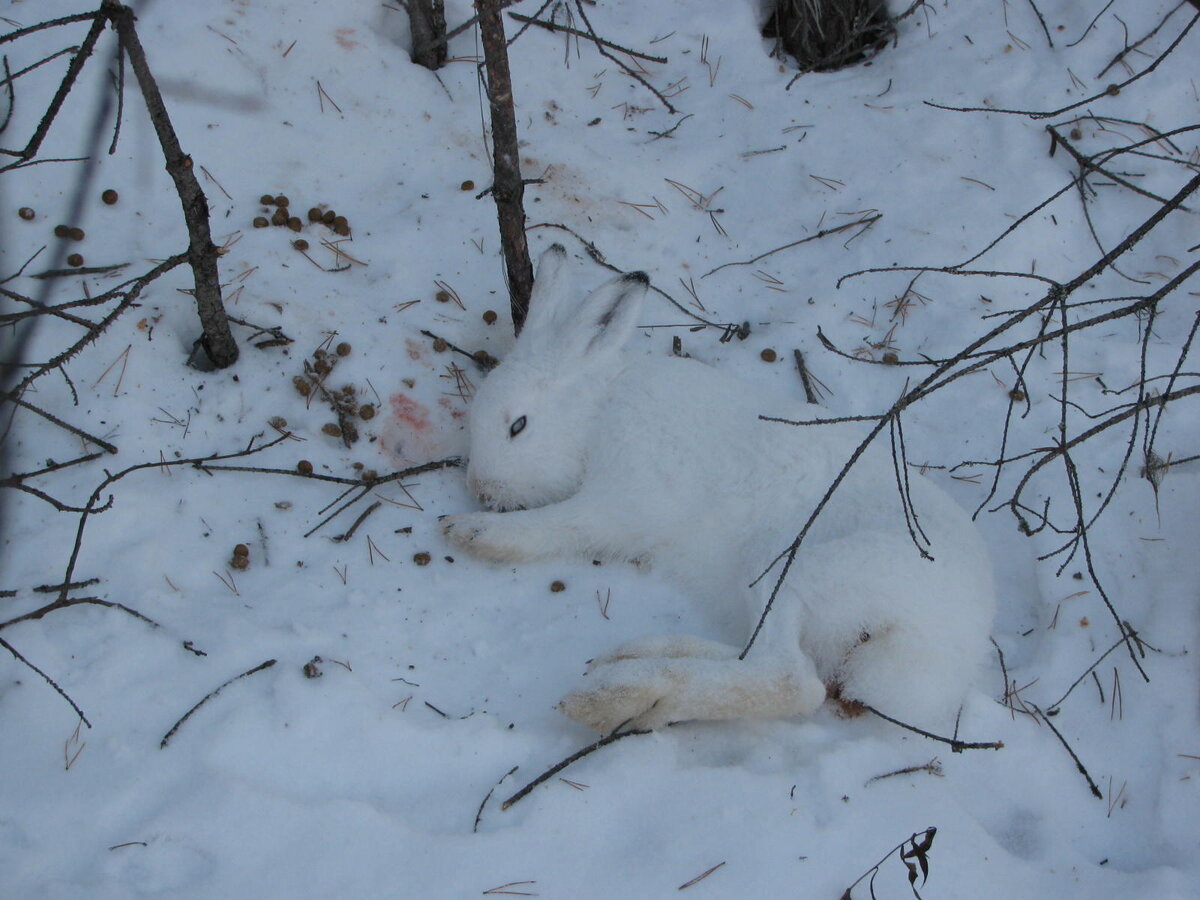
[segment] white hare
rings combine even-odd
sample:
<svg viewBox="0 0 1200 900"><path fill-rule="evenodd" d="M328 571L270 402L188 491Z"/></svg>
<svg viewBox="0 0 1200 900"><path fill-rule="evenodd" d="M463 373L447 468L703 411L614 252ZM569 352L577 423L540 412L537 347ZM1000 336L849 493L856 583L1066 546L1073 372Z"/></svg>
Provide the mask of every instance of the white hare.
<svg viewBox="0 0 1200 900"><path fill-rule="evenodd" d="M859 427L847 424L794 426L761 421L760 413L803 420L821 417L821 408L770 395L692 359L650 357L622 349L635 327L649 279L640 271L614 278L580 301L568 289L566 251L554 244L541 257L525 327L506 359L483 382L470 406L468 486L491 511L449 516L443 526L448 539L482 559L508 563L565 556L634 560L652 565L705 602L743 604L753 627L775 582L777 569L751 589L752 583L794 538L863 435ZM966 513L922 475L906 475L920 540L934 560L922 558L907 527L890 450L877 441L855 464L806 538L763 628L745 659L738 659L750 630L724 643L687 634L639 640L593 660L582 684L558 705L567 716L605 733L619 727L655 728L675 721L809 715L830 695L867 704L900 719L932 728L954 713L985 654L993 610L991 571L985 547Z"/></svg>

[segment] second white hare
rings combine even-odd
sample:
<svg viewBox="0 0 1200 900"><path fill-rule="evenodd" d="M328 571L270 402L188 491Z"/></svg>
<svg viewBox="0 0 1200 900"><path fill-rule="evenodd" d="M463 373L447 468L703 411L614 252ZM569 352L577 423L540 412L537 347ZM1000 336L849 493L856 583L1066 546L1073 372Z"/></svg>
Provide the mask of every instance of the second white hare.
<svg viewBox="0 0 1200 900"><path fill-rule="evenodd" d="M754 588L748 587L792 541L864 433L850 424L794 426L763 422L760 414L803 420L822 417L822 408L764 392L692 359L650 357L623 349L636 324L649 279L640 272L614 278L581 300L569 290L567 253L555 244L542 254L525 327L507 358L482 382L470 408L468 484L490 511L447 517L446 537L479 558L506 563L565 556L638 560L686 587L698 602L745 606L747 629L720 641L686 634L646 637L593 660L583 682L559 704L567 716L605 733L617 727L650 728L685 720L804 716L815 711L830 693L928 728L945 722L960 703L986 651L994 611L988 553L968 516L926 477L913 473L908 482L920 540L934 560L922 558L907 527L890 452L879 440L859 459L809 533L763 629L745 659L738 659L774 583L776 569Z"/></svg>

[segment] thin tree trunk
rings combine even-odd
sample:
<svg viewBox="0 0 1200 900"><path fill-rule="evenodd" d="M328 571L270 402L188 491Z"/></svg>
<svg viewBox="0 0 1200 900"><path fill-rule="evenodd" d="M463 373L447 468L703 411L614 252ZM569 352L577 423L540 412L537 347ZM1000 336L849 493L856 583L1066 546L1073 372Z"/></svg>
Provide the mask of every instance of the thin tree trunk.
<svg viewBox="0 0 1200 900"><path fill-rule="evenodd" d="M505 260L512 318L515 331L519 333L524 322L533 282L533 273L525 234L523 200L524 183L521 176L515 113L504 30L500 3L495 0L478 0L480 34L484 51L492 130L494 177L492 193L497 209L502 252Z"/></svg>
<svg viewBox="0 0 1200 900"><path fill-rule="evenodd" d="M437 70L444 64L447 58L446 24L444 6L444 0L408 0L407 6L412 40L412 48L411 57L413 62L432 70Z"/></svg>
<svg viewBox="0 0 1200 900"><path fill-rule="evenodd" d="M116 29L122 47L135 73L166 160L166 169L174 181L179 195L189 236L189 261L195 277L195 297L202 328L201 344L214 368L225 368L236 362L239 353L222 301L217 262L217 249L211 238L207 200L195 176L191 157L183 152L135 31L133 11L115 0L104 0L102 9Z"/></svg>

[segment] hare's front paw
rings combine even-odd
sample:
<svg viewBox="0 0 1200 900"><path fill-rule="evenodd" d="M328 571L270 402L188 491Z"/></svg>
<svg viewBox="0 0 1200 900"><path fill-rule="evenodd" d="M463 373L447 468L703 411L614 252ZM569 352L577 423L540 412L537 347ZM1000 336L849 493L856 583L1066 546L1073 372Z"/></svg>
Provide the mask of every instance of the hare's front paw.
<svg viewBox="0 0 1200 900"><path fill-rule="evenodd" d="M442 531L446 539L476 557L495 562L515 562L526 558L527 552L515 541L513 531L507 527L502 513L481 512L448 516L442 519Z"/></svg>

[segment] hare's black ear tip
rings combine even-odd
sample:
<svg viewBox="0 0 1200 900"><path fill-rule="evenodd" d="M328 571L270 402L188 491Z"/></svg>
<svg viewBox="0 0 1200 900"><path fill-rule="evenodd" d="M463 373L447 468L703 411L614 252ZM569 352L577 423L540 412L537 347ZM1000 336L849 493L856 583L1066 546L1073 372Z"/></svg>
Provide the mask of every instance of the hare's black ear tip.
<svg viewBox="0 0 1200 900"><path fill-rule="evenodd" d="M624 279L625 281L639 284L644 286L648 286L650 282L649 276L644 271L635 271L625 274Z"/></svg>
<svg viewBox="0 0 1200 900"><path fill-rule="evenodd" d="M564 246L561 244L556 242L552 244L546 249L554 252L558 254L565 255L566 251Z"/></svg>

